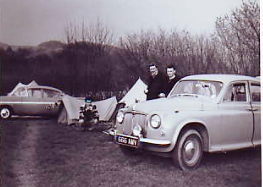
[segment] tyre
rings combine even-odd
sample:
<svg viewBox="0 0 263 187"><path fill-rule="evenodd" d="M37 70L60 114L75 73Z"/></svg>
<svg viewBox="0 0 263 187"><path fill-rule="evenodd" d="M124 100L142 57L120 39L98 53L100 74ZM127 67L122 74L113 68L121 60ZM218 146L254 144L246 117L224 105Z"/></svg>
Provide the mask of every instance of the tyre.
<svg viewBox="0 0 263 187"><path fill-rule="evenodd" d="M3 119L7 119L11 117L12 115L12 109L11 108L7 106L4 106L0 108L0 118Z"/></svg>
<svg viewBox="0 0 263 187"><path fill-rule="evenodd" d="M176 147L173 152L172 154L173 160L176 164L180 164L179 165L182 170L189 170L194 169L198 167L202 159L203 155L203 146L202 139L200 135L197 130L191 129L183 132L179 137Z"/></svg>

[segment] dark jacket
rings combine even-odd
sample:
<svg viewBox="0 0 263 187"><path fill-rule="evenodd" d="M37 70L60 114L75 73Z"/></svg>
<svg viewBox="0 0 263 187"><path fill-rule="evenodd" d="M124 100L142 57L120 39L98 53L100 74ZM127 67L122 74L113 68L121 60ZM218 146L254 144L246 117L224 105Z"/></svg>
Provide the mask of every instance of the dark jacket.
<svg viewBox="0 0 263 187"><path fill-rule="evenodd" d="M170 81L168 77L167 76L165 87L165 91L164 91L166 98L174 86L180 79L181 78L175 77L171 80Z"/></svg>
<svg viewBox="0 0 263 187"><path fill-rule="evenodd" d="M155 99L160 98L157 96L161 93L164 93L165 77L161 72L157 72L159 73L153 78L154 77L150 77L148 87L147 100Z"/></svg>

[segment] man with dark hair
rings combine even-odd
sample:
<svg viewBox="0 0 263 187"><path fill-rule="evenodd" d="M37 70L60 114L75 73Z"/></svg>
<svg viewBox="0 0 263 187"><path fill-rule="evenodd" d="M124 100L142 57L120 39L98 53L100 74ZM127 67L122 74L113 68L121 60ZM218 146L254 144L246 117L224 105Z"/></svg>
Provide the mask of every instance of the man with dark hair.
<svg viewBox="0 0 263 187"><path fill-rule="evenodd" d="M180 80L180 78L176 76L176 71L175 67L171 64L166 67L167 78L164 90L165 96L169 96L168 95L172 89L175 84Z"/></svg>
<svg viewBox="0 0 263 187"><path fill-rule="evenodd" d="M165 77L162 73L158 71L157 67L158 66L154 64L150 64L149 67L150 75L148 87L145 91L145 92L147 96L147 100L150 100L159 98L159 95L164 92L164 88L163 86L165 83Z"/></svg>

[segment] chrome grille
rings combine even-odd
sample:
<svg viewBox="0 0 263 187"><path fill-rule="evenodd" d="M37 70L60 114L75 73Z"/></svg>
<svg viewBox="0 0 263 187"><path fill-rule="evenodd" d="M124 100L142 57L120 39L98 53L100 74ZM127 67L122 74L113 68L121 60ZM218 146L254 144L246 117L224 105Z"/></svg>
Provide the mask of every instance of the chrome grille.
<svg viewBox="0 0 263 187"><path fill-rule="evenodd" d="M132 132L133 126L137 124L141 126L144 132L146 132L146 115L142 114L134 113L126 113L125 116L123 126L123 132L128 135L132 135Z"/></svg>

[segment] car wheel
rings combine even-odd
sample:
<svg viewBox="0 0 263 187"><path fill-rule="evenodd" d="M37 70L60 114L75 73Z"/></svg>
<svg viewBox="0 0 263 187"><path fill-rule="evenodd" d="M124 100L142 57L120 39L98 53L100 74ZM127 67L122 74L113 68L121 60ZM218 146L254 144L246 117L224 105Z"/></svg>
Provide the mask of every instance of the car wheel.
<svg viewBox="0 0 263 187"><path fill-rule="evenodd" d="M172 154L174 162L179 165L182 170L189 170L197 168L200 163L203 156L203 146L202 139L200 135L196 130L192 129L188 130L181 134L177 143L177 145Z"/></svg>
<svg viewBox="0 0 263 187"><path fill-rule="evenodd" d="M136 155L137 153L137 149L132 147L125 146L119 145L120 148L123 153L124 154L128 156L132 155Z"/></svg>
<svg viewBox="0 0 263 187"><path fill-rule="evenodd" d="M3 119L7 119L11 117L12 115L12 111L10 107L4 106L5 107L1 107L0 110L0 117Z"/></svg>

